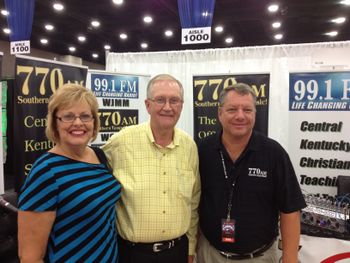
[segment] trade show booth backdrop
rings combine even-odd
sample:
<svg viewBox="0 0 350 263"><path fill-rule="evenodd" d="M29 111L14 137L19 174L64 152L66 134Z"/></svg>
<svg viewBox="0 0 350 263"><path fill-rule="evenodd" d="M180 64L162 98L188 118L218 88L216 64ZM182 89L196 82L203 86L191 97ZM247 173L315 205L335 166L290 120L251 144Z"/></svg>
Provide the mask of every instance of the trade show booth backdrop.
<svg viewBox="0 0 350 263"><path fill-rule="evenodd" d="M304 146L306 140L317 141L322 144L322 140L347 145L349 144L350 118L346 118L349 114L349 106L350 91L341 77L323 79L319 76L308 84L306 80L303 92L290 85L290 74L297 72L314 72L319 73L326 72L330 73L349 69L350 41L338 42L254 47L200 50L140 53L108 53L106 61L106 70L112 72L131 72L137 74L149 74L170 73L182 81L185 91L185 101L183 110L178 126L196 138L194 123L198 122L193 114L198 111L194 95L194 83L196 76L264 74L270 73L268 104L268 136L276 140L286 148L290 155L302 188L305 193L323 193L336 195L336 187L333 178L339 175L350 176L350 169L349 165L350 155L349 151L344 150L312 149ZM306 109L302 111L290 111L290 93L302 102L315 100L329 102L340 102L347 105L344 109ZM304 121L310 123L309 127L313 125L338 126L338 132L326 131L308 131L310 135L299 138L296 134L303 132L300 127ZM328 165L333 158L338 158L340 162L334 166ZM319 86L320 94L316 93L315 81ZM304 157L308 163L308 158L312 159L306 166ZM322 134L322 136L312 138L317 134ZM215 89L215 82L210 88ZM299 115L301 119L296 118L295 114Z"/></svg>
<svg viewBox="0 0 350 263"><path fill-rule="evenodd" d="M13 172L15 176L15 191L19 191L26 175L28 175L34 161L43 153L53 147L53 143L47 139L45 133L47 110L47 106L49 98L58 87L65 83L71 82L85 85L87 72L87 67L67 64L60 62L24 56L17 56L15 63L15 81L12 95L8 99L12 101L13 109L10 116L13 116L13 141L8 142L13 148L12 162Z"/></svg>
<svg viewBox="0 0 350 263"><path fill-rule="evenodd" d="M261 131L282 144L289 152L302 188L305 193L327 193L332 195L336 193L335 181L338 175L350 176L349 158L350 144L349 140L350 128L349 112L350 76L348 61L346 54L350 54L350 42L332 43L225 49L172 52L109 54L107 58L107 72L90 71L86 80L87 68L35 58L20 56L16 59L15 81L11 97L13 101L12 115L13 119L14 141L9 142L14 151L12 159L17 180L16 189L18 190L34 159L53 145L44 137L46 106L49 97L58 86L69 81L86 85L93 90L100 104L101 134L95 145L100 145L112 135L123 127L145 121L149 118L143 102L146 97L146 86L150 76L162 73L170 73L184 83L185 99L184 108L178 126L186 131L198 140L208 135L220 131L216 117L218 91L235 82L246 82L252 86L258 97L257 130ZM326 239L337 248L317 255L317 263L329 256L347 258L348 241ZM300 255L303 263L316 258L307 254L311 246L304 235L300 243L306 247ZM320 247L325 244L318 239L311 244Z"/></svg>

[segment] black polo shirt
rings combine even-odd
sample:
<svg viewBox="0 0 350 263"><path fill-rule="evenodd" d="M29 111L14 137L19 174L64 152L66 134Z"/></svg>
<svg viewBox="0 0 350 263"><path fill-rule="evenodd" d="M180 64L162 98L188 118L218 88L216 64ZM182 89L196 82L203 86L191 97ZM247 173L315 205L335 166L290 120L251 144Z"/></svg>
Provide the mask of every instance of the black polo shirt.
<svg viewBox="0 0 350 263"><path fill-rule="evenodd" d="M233 163L221 141L221 133L206 138L198 145L199 155L199 164L201 180L201 198L199 212L200 227L203 233L210 243L218 250L234 253L248 253L272 241L278 234L278 224L279 212L288 213L300 210L306 206L289 156L279 143L257 132L253 132L247 147L238 159ZM236 243L222 243L221 238L221 220L227 217L229 194L233 177L236 181L233 190L231 217L236 220ZM222 151L229 179L225 180L220 151Z"/></svg>

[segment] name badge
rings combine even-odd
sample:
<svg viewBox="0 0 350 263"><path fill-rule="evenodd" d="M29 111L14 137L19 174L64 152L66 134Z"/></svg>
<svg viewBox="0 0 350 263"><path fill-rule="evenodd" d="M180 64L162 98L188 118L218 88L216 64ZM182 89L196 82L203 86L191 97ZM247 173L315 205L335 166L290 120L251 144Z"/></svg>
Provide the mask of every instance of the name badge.
<svg viewBox="0 0 350 263"><path fill-rule="evenodd" d="M235 241L235 220L233 219L222 219L222 242L227 243L234 243Z"/></svg>

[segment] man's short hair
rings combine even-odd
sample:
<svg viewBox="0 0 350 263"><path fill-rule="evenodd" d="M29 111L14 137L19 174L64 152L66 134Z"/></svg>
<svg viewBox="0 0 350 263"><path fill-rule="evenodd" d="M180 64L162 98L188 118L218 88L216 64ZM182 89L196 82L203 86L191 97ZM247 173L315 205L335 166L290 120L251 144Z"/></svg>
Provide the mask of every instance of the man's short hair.
<svg viewBox="0 0 350 263"><path fill-rule="evenodd" d="M252 95L254 104L254 108L256 105L256 100L257 98L255 93L253 89L248 84L242 83L238 83L228 86L220 92L219 97L219 106L222 107L225 101L227 95L230 91L234 91L240 95Z"/></svg>
<svg viewBox="0 0 350 263"><path fill-rule="evenodd" d="M160 74L155 76L148 82L147 89L147 99L152 99L152 90L154 83L160 80L171 80L176 82L180 88L180 95L182 100L183 100L184 92L183 87L180 81L176 79L176 78L169 74Z"/></svg>

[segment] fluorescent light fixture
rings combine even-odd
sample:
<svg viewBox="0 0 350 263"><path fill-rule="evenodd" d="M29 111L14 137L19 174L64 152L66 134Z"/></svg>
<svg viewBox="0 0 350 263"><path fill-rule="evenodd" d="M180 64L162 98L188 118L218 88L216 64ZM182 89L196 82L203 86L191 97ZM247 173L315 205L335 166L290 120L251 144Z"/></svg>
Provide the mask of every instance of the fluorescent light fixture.
<svg viewBox="0 0 350 263"><path fill-rule="evenodd" d="M70 52L75 52L76 50L77 49L73 46L71 46L68 48Z"/></svg>
<svg viewBox="0 0 350 263"><path fill-rule="evenodd" d="M105 51L106 50L110 50L111 48L111 46L107 44L105 45L104 46Z"/></svg>
<svg viewBox="0 0 350 263"><path fill-rule="evenodd" d="M98 58L100 56L96 53L93 53L92 56L94 58Z"/></svg>
<svg viewBox="0 0 350 263"><path fill-rule="evenodd" d="M219 33L223 32L223 26L219 26L221 25L217 26L216 26L214 30Z"/></svg>
<svg viewBox="0 0 350 263"><path fill-rule="evenodd" d="M340 2L341 4L346 5L350 5L350 0L344 0Z"/></svg>
<svg viewBox="0 0 350 263"><path fill-rule="evenodd" d="M272 12L277 12L279 8L280 7L276 4L272 4L268 6L268 11L274 13Z"/></svg>

